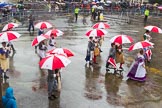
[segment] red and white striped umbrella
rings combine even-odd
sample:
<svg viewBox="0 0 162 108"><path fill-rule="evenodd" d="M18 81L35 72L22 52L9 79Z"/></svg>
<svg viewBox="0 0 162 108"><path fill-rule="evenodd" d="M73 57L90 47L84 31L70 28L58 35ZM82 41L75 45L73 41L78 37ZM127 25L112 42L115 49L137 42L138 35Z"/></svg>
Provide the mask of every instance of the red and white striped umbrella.
<svg viewBox="0 0 162 108"><path fill-rule="evenodd" d="M69 49L63 48L56 48L54 49L49 51L46 53L55 54L66 54L68 58L69 57L74 56L74 55Z"/></svg>
<svg viewBox="0 0 162 108"><path fill-rule="evenodd" d="M152 25L148 26L147 26L143 28L152 32L158 33L162 33L162 29L160 29L160 28L156 26L150 26Z"/></svg>
<svg viewBox="0 0 162 108"><path fill-rule="evenodd" d="M115 36L109 40L113 43L123 44L126 43L132 43L133 41L133 40L131 36L123 35L119 35Z"/></svg>
<svg viewBox="0 0 162 108"><path fill-rule="evenodd" d="M114 59L110 57L108 60L109 63L116 69L117 68L116 63Z"/></svg>
<svg viewBox="0 0 162 108"><path fill-rule="evenodd" d="M34 46L38 45L40 42L46 39L49 39L49 36L45 35L41 34L43 35L38 36L34 38L31 45Z"/></svg>
<svg viewBox="0 0 162 108"><path fill-rule="evenodd" d="M100 22L93 25L94 30L95 29L98 29L96 28L101 29L107 29L111 27L106 23Z"/></svg>
<svg viewBox="0 0 162 108"><path fill-rule="evenodd" d="M48 56L42 59L39 63L39 64L42 70L43 69L48 69L52 70L59 69L63 67L65 67L72 62L65 56L63 55L53 54L55 55Z"/></svg>
<svg viewBox="0 0 162 108"><path fill-rule="evenodd" d="M41 29L52 28L52 24L48 22L44 21L42 22L37 22L39 23L35 24L35 27Z"/></svg>
<svg viewBox="0 0 162 108"><path fill-rule="evenodd" d="M18 27L18 24L16 23L10 23L6 24L3 28L2 31L8 31L16 27Z"/></svg>
<svg viewBox="0 0 162 108"><path fill-rule="evenodd" d="M90 30L86 32L86 36L100 36L108 34L107 33L107 31L103 29L92 29L94 30Z"/></svg>
<svg viewBox="0 0 162 108"><path fill-rule="evenodd" d="M51 29L53 30L49 30L49 31L45 33L45 35L57 37L58 36L60 36L64 34L61 30L55 29Z"/></svg>
<svg viewBox="0 0 162 108"><path fill-rule="evenodd" d="M6 31L8 32L4 32L0 33L0 41L3 42L8 42L16 39L20 37L21 35L19 33L12 31Z"/></svg>
<svg viewBox="0 0 162 108"><path fill-rule="evenodd" d="M161 10L162 10L162 6L159 6L158 9Z"/></svg>
<svg viewBox="0 0 162 108"><path fill-rule="evenodd" d="M130 46L128 50L131 51L137 49L145 48L151 46L153 46L155 44L148 41L140 41L142 42L138 42Z"/></svg>

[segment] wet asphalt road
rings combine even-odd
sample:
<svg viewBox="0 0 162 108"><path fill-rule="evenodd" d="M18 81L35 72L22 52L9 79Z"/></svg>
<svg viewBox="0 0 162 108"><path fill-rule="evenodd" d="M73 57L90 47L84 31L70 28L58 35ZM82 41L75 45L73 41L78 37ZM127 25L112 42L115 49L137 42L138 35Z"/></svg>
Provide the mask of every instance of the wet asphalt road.
<svg viewBox="0 0 162 108"><path fill-rule="evenodd" d="M162 88L160 85L161 81L160 79L160 75L154 75L154 73L148 73L148 80L144 83L140 83L133 81L127 81L127 72L135 54L126 50L124 52L126 63L124 64L124 68L123 77L112 75L113 71L109 73L106 73L105 68L105 63L108 53L110 47L110 43L109 39L113 36L123 33L129 35L133 37L135 42L141 38L139 38L144 32L142 23L140 27L136 25L130 25L123 23L112 21L108 21L111 27L108 31L108 33L105 37L104 43L103 43L101 56L97 58L98 63L92 67L89 68L85 67L85 58L88 38L85 36L85 32L91 28L92 23L87 19L89 24L85 26L82 23L80 18L77 24L76 23L68 24L67 22L67 18L61 18L50 22L52 22L58 29L65 31L65 35L61 36L56 39L57 47L64 47L69 49L74 52L75 56L71 58L72 63L62 70L62 89L59 98L53 101L49 101L47 97L47 93L46 76L47 74L45 70L40 70L38 64L39 58L35 52L33 47L31 47L31 40L35 37L37 33L34 34L34 36L29 36L29 33L24 28L24 31L18 31L23 35L17 41L13 42L16 49L16 53L13 58L10 59L10 67L11 71L9 74L10 78L8 81L10 86L14 87L15 95L19 108L154 108L161 108L162 104L161 99L161 93L160 89ZM124 47L128 48L128 44Z"/></svg>

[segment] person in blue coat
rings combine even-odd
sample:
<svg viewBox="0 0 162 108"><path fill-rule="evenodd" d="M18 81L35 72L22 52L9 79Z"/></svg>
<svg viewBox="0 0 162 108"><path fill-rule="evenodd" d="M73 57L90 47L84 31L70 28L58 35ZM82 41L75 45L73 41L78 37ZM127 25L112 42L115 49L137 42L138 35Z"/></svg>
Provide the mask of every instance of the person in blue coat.
<svg viewBox="0 0 162 108"><path fill-rule="evenodd" d="M17 105L16 100L13 94L13 88L12 87L8 87L6 90L6 92L4 96L2 96L2 102L3 108L17 108Z"/></svg>

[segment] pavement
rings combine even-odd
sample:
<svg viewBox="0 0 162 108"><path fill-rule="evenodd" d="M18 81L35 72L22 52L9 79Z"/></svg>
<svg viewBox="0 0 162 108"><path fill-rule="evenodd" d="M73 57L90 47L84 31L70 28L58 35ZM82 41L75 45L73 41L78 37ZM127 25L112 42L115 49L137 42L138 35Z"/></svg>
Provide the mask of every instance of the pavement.
<svg viewBox="0 0 162 108"><path fill-rule="evenodd" d="M106 22L112 27L106 31L108 31L103 44L101 56L97 58L98 63L89 68L85 67L85 60L88 37L85 36L85 32L90 29L93 24L87 17L88 25L84 25L83 26L81 16L77 23L67 23L68 18L60 18L53 20L48 20L56 27L61 30L66 34L56 39L57 47L65 47L69 49L74 52L75 56L71 58L72 63L62 70L62 87L61 92L57 94L59 98L53 101L49 101L47 95L47 87L46 80L47 74L46 70L41 70L38 64L39 58L34 49L31 45L33 39L37 34L37 30L32 34L28 34L27 28L16 28L15 31L19 32L23 35L19 39L13 42L16 49L16 54L10 58L10 71L8 74L10 77L6 84L14 88L14 92L17 102L19 108L84 108L148 108L161 108L162 105L160 88L161 90L160 81L161 75L153 73L153 71L162 71L157 68L151 67L152 70L148 70L148 77L146 83L141 83L134 81L129 81L126 76L128 72L129 67L133 61L136 51L132 52L128 52L127 49L129 45L124 45L124 49L125 61L124 67L123 78L117 75L113 75L113 71L110 71L110 73L106 73L105 66L105 62L107 58L110 45L110 38L116 35L123 33L132 36L135 42L139 41L141 39L140 37L144 32L142 23L131 25L123 22L111 21ZM160 34L156 34L157 37Z"/></svg>

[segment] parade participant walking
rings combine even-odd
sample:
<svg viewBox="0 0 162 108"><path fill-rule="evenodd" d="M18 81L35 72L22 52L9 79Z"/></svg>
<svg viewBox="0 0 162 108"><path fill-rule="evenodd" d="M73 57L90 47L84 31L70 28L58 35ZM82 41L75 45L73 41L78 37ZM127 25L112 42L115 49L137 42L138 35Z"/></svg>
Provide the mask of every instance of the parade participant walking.
<svg viewBox="0 0 162 108"><path fill-rule="evenodd" d="M147 47L142 50L144 50L144 54L145 60L147 63L150 63L152 54L151 48L149 47ZM143 39L149 41L153 38L150 36L150 31L148 30L147 29L144 35L143 34Z"/></svg>
<svg viewBox="0 0 162 108"><path fill-rule="evenodd" d="M39 29L38 32L38 36L42 35L43 33L44 35L44 30L43 29ZM35 53L37 53L37 46L35 46Z"/></svg>
<svg viewBox="0 0 162 108"><path fill-rule="evenodd" d="M123 52L122 45L116 45L116 63L120 63L120 67L118 68L123 69L122 65L124 64L124 57Z"/></svg>
<svg viewBox="0 0 162 108"><path fill-rule="evenodd" d="M75 22L77 22L79 11L80 10L77 6L74 11L75 15Z"/></svg>
<svg viewBox="0 0 162 108"><path fill-rule="evenodd" d="M17 105L16 100L13 93L13 88L12 87L8 87L6 90L5 94L2 98L2 102L3 108L17 108Z"/></svg>
<svg viewBox="0 0 162 108"><path fill-rule="evenodd" d="M6 74L7 70L8 72L9 66L9 57L10 49L11 48L7 47L6 42L2 42L2 46L1 51L2 49L1 53L2 51L0 61L1 69L3 70L3 74L5 75L3 75L4 79L8 79L9 78Z"/></svg>
<svg viewBox="0 0 162 108"><path fill-rule="evenodd" d="M41 42L40 42L38 46L39 46L39 53L40 61L41 59L46 57L46 52L47 48L45 42L43 41Z"/></svg>
<svg viewBox="0 0 162 108"><path fill-rule="evenodd" d="M142 48L139 53L138 53L136 58L134 62L133 61L131 68L130 66L130 71L128 73L127 77L128 77L133 80L141 81L145 81L146 79L146 74L145 63L145 59L143 54L144 54L143 49Z"/></svg>
<svg viewBox="0 0 162 108"><path fill-rule="evenodd" d="M144 20L144 24L148 23L147 22L148 17L150 13L149 9L147 7L144 13L145 15Z"/></svg>
<svg viewBox="0 0 162 108"><path fill-rule="evenodd" d="M153 38L150 36L150 31L148 30L147 29L143 36L143 40L145 40L149 41Z"/></svg>
<svg viewBox="0 0 162 108"><path fill-rule="evenodd" d="M93 63L97 64L96 60L97 56L99 56L100 55L99 42L97 35L94 40L95 47L94 48L94 52Z"/></svg>
<svg viewBox="0 0 162 108"><path fill-rule="evenodd" d="M95 46L93 42L93 37L89 37L89 39L87 51L86 58L85 57L87 67L89 67L89 65L93 64L91 63L94 53L94 48Z"/></svg>
<svg viewBox="0 0 162 108"><path fill-rule="evenodd" d="M32 15L33 14L31 14L28 19L29 21L28 31L29 31L30 33L31 27L34 32L34 19Z"/></svg>
<svg viewBox="0 0 162 108"><path fill-rule="evenodd" d="M42 35L43 33L44 35L44 30L43 29L39 29L38 32L38 36Z"/></svg>
<svg viewBox="0 0 162 108"><path fill-rule="evenodd" d="M86 16L83 16L83 21L82 19L83 25L88 25L87 21L86 20Z"/></svg>
<svg viewBox="0 0 162 108"><path fill-rule="evenodd" d="M55 89L56 91L57 89L56 81L54 75L55 72L52 70L48 70L47 82L48 84L48 99L53 100L58 97L54 94Z"/></svg>
<svg viewBox="0 0 162 108"><path fill-rule="evenodd" d="M99 42L99 46L100 52L103 52L101 49L102 44L104 40L104 36L99 36L98 38Z"/></svg>
<svg viewBox="0 0 162 108"><path fill-rule="evenodd" d="M49 51L55 48L56 47L56 43L55 38L52 34L50 40L49 38L48 51Z"/></svg>
<svg viewBox="0 0 162 108"><path fill-rule="evenodd" d="M111 43L111 48L110 48L108 57L106 61L106 70L109 71L109 68L108 70L110 63L108 61L108 60L110 57L114 59L115 59L116 56L116 52L115 43Z"/></svg>
<svg viewBox="0 0 162 108"><path fill-rule="evenodd" d="M60 74L61 69L55 69L56 78L55 76L57 84L57 90L60 91L61 91L61 72Z"/></svg>

